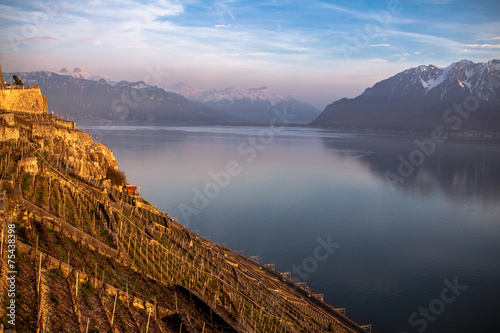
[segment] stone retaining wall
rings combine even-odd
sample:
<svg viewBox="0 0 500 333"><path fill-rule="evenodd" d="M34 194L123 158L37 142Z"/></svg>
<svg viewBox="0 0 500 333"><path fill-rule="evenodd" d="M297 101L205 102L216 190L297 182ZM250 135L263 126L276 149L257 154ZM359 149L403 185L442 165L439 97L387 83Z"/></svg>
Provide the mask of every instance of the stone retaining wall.
<svg viewBox="0 0 500 333"><path fill-rule="evenodd" d="M48 105L47 98L41 94L40 87L36 88L14 89L0 89L0 109L15 111L35 113L48 113Z"/></svg>

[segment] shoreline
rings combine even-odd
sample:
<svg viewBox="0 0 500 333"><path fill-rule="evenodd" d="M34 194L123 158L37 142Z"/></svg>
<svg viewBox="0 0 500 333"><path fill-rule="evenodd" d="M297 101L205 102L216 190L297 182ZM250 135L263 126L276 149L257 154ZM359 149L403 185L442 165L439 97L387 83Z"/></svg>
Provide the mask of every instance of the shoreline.
<svg viewBox="0 0 500 333"><path fill-rule="evenodd" d="M111 131L117 128L131 126L147 128L149 127L166 128L193 128L197 127L202 128L224 127L237 128L269 128L270 126L259 124L209 124L183 123L157 124L146 122L125 121L119 122L113 122L112 125L103 125L98 122L90 121L75 121L79 129L84 129L88 126L96 127L96 129L101 128L106 131ZM432 131L415 131L393 130L371 129L358 129L332 128L312 127L305 125L287 125L280 128L291 129L305 129L345 134L350 134L372 136L416 137L427 137L432 136ZM500 133L490 132L462 131L444 131L442 135L447 135L449 139L460 139L483 141L500 141Z"/></svg>

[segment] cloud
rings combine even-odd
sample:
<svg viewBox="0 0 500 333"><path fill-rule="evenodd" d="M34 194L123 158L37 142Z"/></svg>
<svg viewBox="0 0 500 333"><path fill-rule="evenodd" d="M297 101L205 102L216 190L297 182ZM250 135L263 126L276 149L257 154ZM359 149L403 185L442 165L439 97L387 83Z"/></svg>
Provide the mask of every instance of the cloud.
<svg viewBox="0 0 500 333"><path fill-rule="evenodd" d="M17 49L17 44L47 40L60 41L59 46L55 45L51 47L73 46L73 51L78 52L80 47L87 45L115 48L125 40L129 44L129 48L134 48L134 44L142 42L140 35L144 30L155 29L159 26L168 26L169 22L165 22L164 18L176 16L184 12L183 6L178 1L166 0L152 1L145 4L130 0L124 0L118 4L102 1L78 2L63 2L59 0L55 1L42 2L41 1L28 1L22 6L16 4L10 5L0 5L0 17L7 15L12 21L8 26L0 27L0 35L11 36ZM84 48L84 53L92 50ZM69 53L67 49L61 53Z"/></svg>
<svg viewBox="0 0 500 333"><path fill-rule="evenodd" d="M370 62L374 63L372 62L378 63L383 62L387 62L387 60L385 59L379 58L375 58L377 59L370 59L365 60L363 61Z"/></svg>
<svg viewBox="0 0 500 333"><path fill-rule="evenodd" d="M461 46L466 47L473 48L490 49L500 49L500 44L466 44Z"/></svg>
<svg viewBox="0 0 500 333"><path fill-rule="evenodd" d="M324 8L330 9L332 10L346 13L352 16L367 18L368 16L367 14L353 9L329 3L326 3L320 2L320 5Z"/></svg>
<svg viewBox="0 0 500 333"><path fill-rule="evenodd" d="M388 44L372 44L374 45L370 45L370 47L389 47L392 45Z"/></svg>
<svg viewBox="0 0 500 333"><path fill-rule="evenodd" d="M54 37L48 36L42 36L40 37L33 37L20 39L15 42L26 43L35 43L51 41L55 41L59 39Z"/></svg>
<svg viewBox="0 0 500 333"><path fill-rule="evenodd" d="M459 47L460 43L448 38L427 34L412 32L390 30L386 32L389 35L403 37L414 40L421 43L426 44L437 45L443 47Z"/></svg>
<svg viewBox="0 0 500 333"><path fill-rule="evenodd" d="M386 19L385 14L388 11L384 8L376 11L364 12L357 10L330 3L318 2L318 5L323 8L329 9L331 10L348 14L350 17L344 20L342 24L346 22L353 17L361 20L377 22L381 19ZM388 22L386 23L397 24L413 24L418 22L413 19L403 17L402 15L391 15L395 13L389 13ZM383 10L385 13L381 14Z"/></svg>
<svg viewBox="0 0 500 333"><path fill-rule="evenodd" d="M108 26L120 28L120 27L132 29L141 29L158 26L170 18L180 15L184 12L184 7L180 2L164 0L158 1L153 1L146 4L130 0L120 1L120 5L112 4L111 5L106 2L94 2L92 6L78 2L74 2L65 4L65 9L67 18L71 17L83 19L94 24L100 25L104 27Z"/></svg>

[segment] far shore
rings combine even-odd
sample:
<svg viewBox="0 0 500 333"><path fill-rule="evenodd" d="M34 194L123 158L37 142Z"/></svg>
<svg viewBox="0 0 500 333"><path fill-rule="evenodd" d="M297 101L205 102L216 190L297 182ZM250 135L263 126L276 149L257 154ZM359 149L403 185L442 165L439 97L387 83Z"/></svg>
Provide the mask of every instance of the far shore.
<svg viewBox="0 0 500 333"><path fill-rule="evenodd" d="M116 129L115 127L123 127L123 129L128 126L151 127L243 127L249 127L264 128L270 126L265 124L233 123L185 123L181 122L175 123L157 123L150 121L115 121L108 120L104 121L80 120L69 119L76 122L78 128L85 129L100 129L103 131L110 131ZM290 124L282 128L298 129L297 128L359 135L393 136L404 137L427 137L432 135L432 131L416 130L386 129L369 129L347 128L329 128L311 127L307 125ZM446 135L451 139L493 140L500 140L500 132L466 131L468 130L458 131L448 131L444 130L444 135Z"/></svg>

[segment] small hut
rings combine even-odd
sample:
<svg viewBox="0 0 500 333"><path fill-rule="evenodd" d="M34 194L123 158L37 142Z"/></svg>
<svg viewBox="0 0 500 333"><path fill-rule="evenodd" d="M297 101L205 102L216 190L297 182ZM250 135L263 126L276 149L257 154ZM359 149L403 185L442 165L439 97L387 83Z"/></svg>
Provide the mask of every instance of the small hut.
<svg viewBox="0 0 500 333"><path fill-rule="evenodd" d="M127 185L126 184L123 188L123 192L128 195L130 196L134 196L138 195L137 186Z"/></svg>

